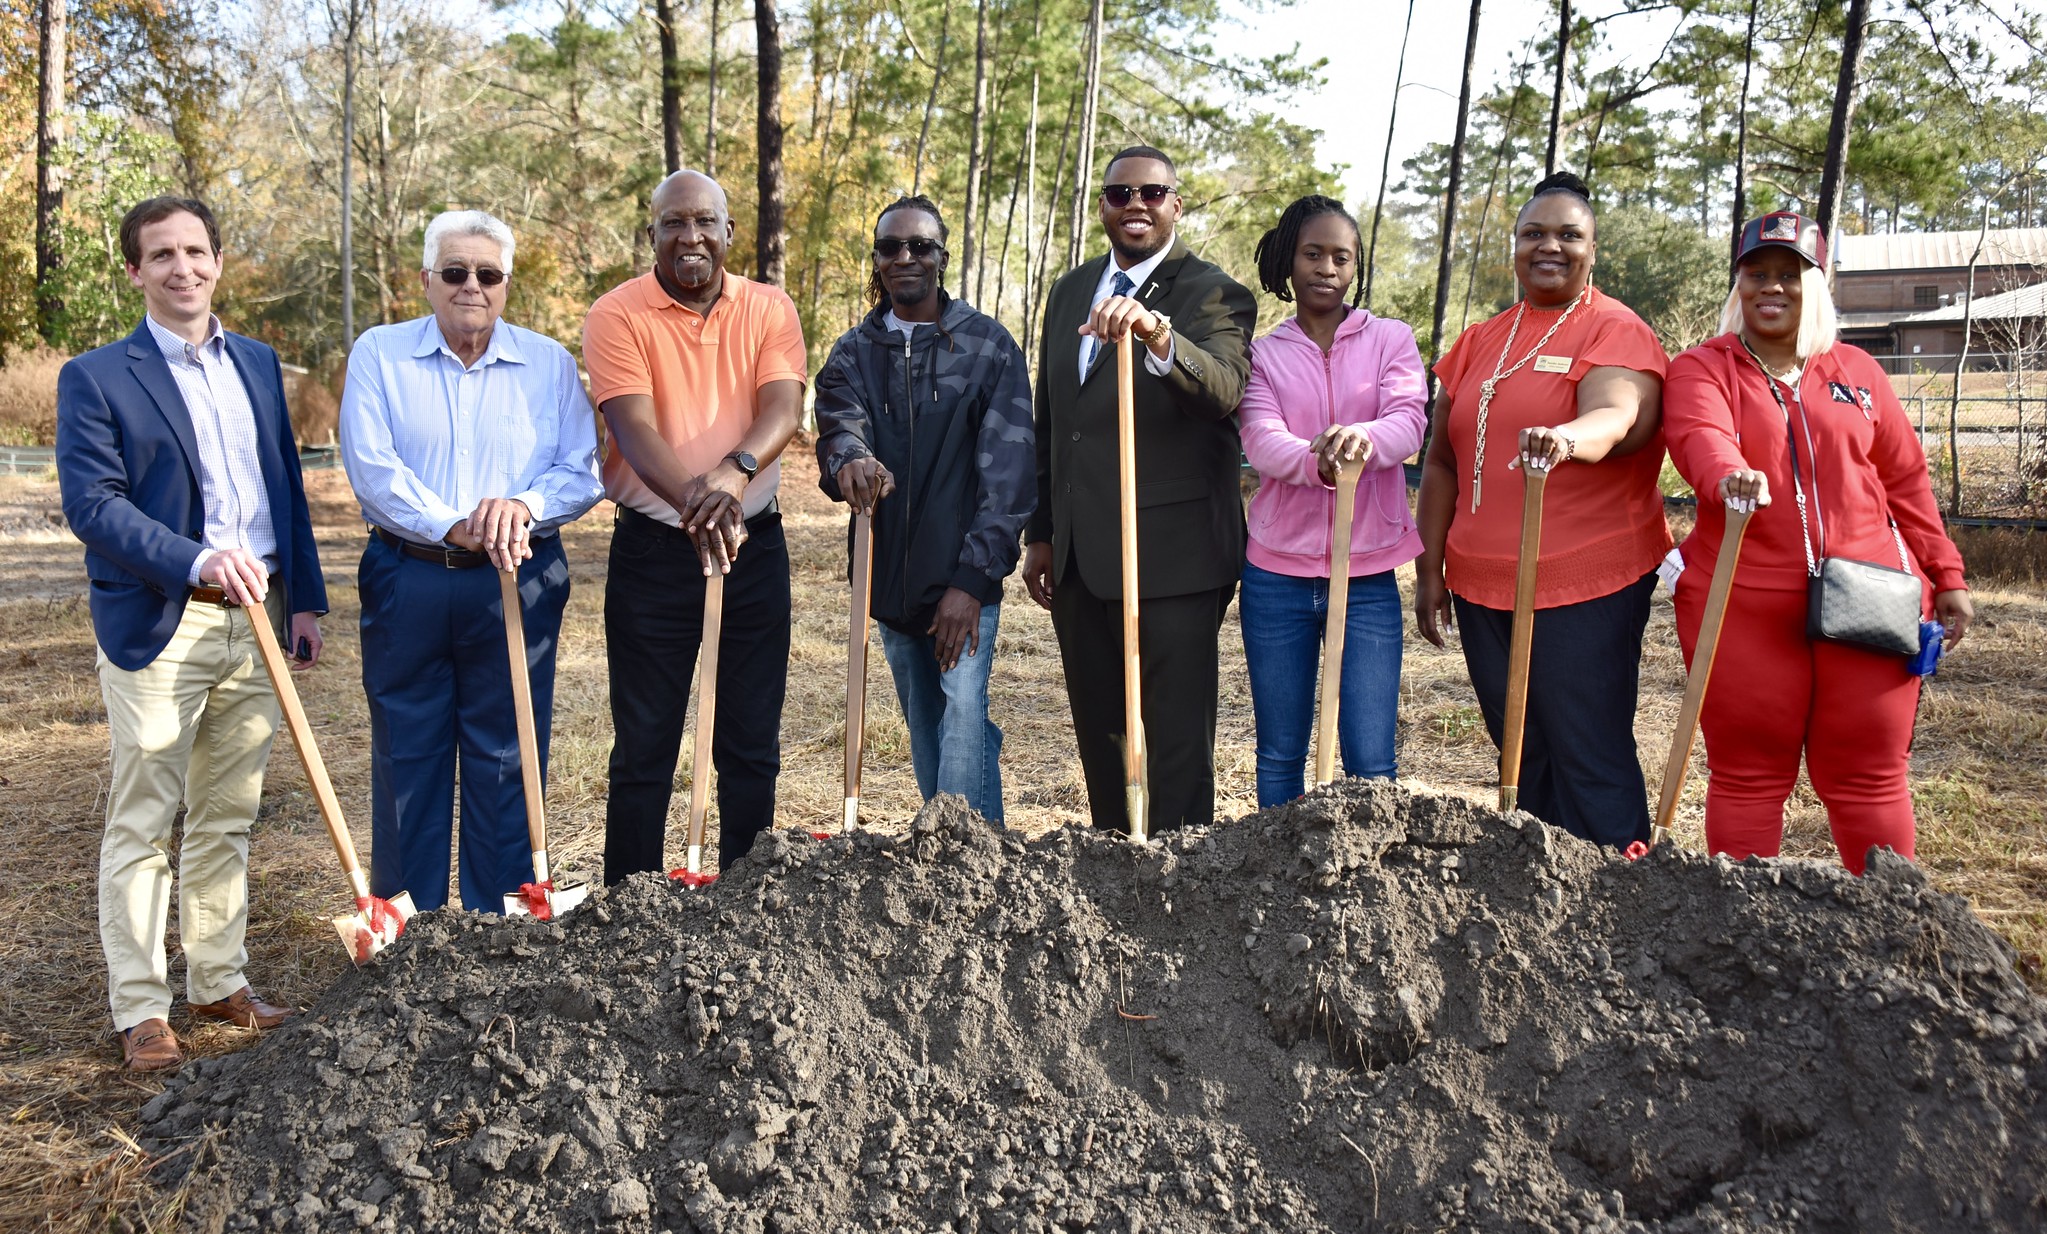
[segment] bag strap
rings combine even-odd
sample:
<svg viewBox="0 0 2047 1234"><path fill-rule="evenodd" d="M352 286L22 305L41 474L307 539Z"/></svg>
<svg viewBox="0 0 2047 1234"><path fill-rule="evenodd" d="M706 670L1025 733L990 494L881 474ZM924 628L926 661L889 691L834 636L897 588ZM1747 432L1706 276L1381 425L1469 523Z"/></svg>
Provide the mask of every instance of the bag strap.
<svg viewBox="0 0 2047 1234"><path fill-rule="evenodd" d="M1808 576L1817 578L1820 573L1814 549L1808 515L1808 501L1802 485L1797 451L1787 404L1776 381L1769 373L1746 339L1737 336L1743 348L1755 365L1784 419L1796 503L1801 521L1802 544ZM1814 516L1818 516L1816 484L1814 498ZM1824 523L1821 519L1821 530L1824 537Z"/></svg>

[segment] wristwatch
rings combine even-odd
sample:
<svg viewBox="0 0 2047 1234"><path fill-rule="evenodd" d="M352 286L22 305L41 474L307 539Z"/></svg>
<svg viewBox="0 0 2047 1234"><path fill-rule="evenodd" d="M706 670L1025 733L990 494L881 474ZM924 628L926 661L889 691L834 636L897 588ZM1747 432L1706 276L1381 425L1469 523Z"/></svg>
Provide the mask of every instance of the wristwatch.
<svg viewBox="0 0 2047 1234"><path fill-rule="evenodd" d="M1157 340L1169 334L1172 329L1172 320L1167 314L1153 310L1157 325L1150 334L1137 336L1139 342L1148 347Z"/></svg>
<svg viewBox="0 0 2047 1234"><path fill-rule="evenodd" d="M729 453L724 456L725 460L732 461L750 482L756 476L759 470L758 461L754 455L742 450Z"/></svg>

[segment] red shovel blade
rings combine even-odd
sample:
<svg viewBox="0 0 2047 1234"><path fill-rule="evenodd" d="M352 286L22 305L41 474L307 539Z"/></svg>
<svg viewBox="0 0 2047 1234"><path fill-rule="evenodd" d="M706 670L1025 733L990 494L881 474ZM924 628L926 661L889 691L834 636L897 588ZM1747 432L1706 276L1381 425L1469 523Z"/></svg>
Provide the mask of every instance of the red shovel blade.
<svg viewBox="0 0 2047 1234"><path fill-rule="evenodd" d="M541 883L522 883L518 889L518 894L534 918L543 921L551 919L553 912L550 894L555 888L551 879Z"/></svg>
<svg viewBox="0 0 2047 1234"><path fill-rule="evenodd" d="M718 877L717 873L705 872L695 872L684 869L677 869L669 872L669 877L673 880L678 881L689 887L703 887L715 882Z"/></svg>
<svg viewBox="0 0 2047 1234"><path fill-rule="evenodd" d="M1638 860L1644 856L1650 851L1648 845L1641 841L1634 841L1623 852L1623 856L1631 862Z"/></svg>
<svg viewBox="0 0 2047 1234"><path fill-rule="evenodd" d="M809 833L814 839L822 841L832 839L837 833L826 831L816 830Z"/></svg>

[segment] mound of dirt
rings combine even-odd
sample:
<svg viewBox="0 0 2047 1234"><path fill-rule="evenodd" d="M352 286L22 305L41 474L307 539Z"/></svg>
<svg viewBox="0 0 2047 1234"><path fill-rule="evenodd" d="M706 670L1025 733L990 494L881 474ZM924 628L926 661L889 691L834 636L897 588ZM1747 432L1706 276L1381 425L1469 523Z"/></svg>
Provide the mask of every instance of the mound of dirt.
<svg viewBox="0 0 2047 1234"><path fill-rule="evenodd" d="M231 1229L692 1230L720 1234L869 1230L2021 1231L2047 1223L2047 1005L2025 990L2001 940L1903 860L1877 858L1865 879L1803 862L1735 863L1665 849L1632 865L1531 819L1355 782L1238 822L1136 848L1110 836L1065 830L1026 845L941 798L902 837L772 835L712 889L691 892L649 876L597 896L562 923L506 922L452 912L418 918L387 960L341 980L311 1013L242 1054L193 1065L143 1111L154 1148L197 1170L191 1213L199 1225Z"/></svg>

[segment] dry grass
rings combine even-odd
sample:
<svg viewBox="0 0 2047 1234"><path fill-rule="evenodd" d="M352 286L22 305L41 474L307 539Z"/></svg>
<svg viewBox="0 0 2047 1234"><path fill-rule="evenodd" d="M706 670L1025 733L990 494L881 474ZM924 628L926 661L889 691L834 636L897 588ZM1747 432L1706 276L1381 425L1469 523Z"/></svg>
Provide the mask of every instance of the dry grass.
<svg viewBox="0 0 2047 1234"><path fill-rule="evenodd" d="M160 1085L121 1074L107 1024L95 913L95 877L107 740L75 550L42 533L0 539L0 892L0 955L11 966L0 1002L0 1230L170 1229L182 1199L148 1183L148 1160L132 1140L136 1110ZM2047 930L2047 601L2034 572L1978 591L1979 627L1927 692L1913 772L1923 861L1941 887L1968 896L2019 950L2038 984ZM834 825L841 807L845 602L842 521L814 490L814 465L795 449L783 485L797 596L780 802L787 826ZM341 884L288 740L275 751L252 853L251 973L265 994L309 1004L346 964L324 918L347 907ZM592 872L599 861L610 733L601 634L602 576L610 519L606 506L567 532L575 588L562 637L550 810L557 864ZM1086 807L1049 620L1013 587L997 652L993 708L1005 731L1004 772L1010 822L1032 832L1084 819ZM329 471L308 476L332 597L327 662L300 684L359 844L368 845L367 748L352 575L362 540L343 476ZM1405 776L1488 800L1495 762L1458 656L1409 639L1402 691L1401 764ZM873 655L863 812L883 826L900 825L918 806L902 724L880 655ZM1224 816L1252 810L1251 712L1234 612L1225 633L1218 767ZM1683 683L1668 602L1659 596L1650 628L1638 733L1653 788ZM1803 783L1788 811L1787 853L1831 860L1823 812ZM0 483L0 513L54 503L54 485L14 479ZM187 1045L200 1057L243 1049L251 1035L221 1026L192 1032ZM1681 839L1696 846L1704 784L1695 773L1679 816ZM685 756L671 813L670 853L679 856L688 772ZM182 987L182 960L173 952L173 988Z"/></svg>
<svg viewBox="0 0 2047 1234"><path fill-rule="evenodd" d="M59 352L40 348L8 356L0 368L0 445L25 446L53 445L56 417L56 384L58 371L68 357Z"/></svg>

